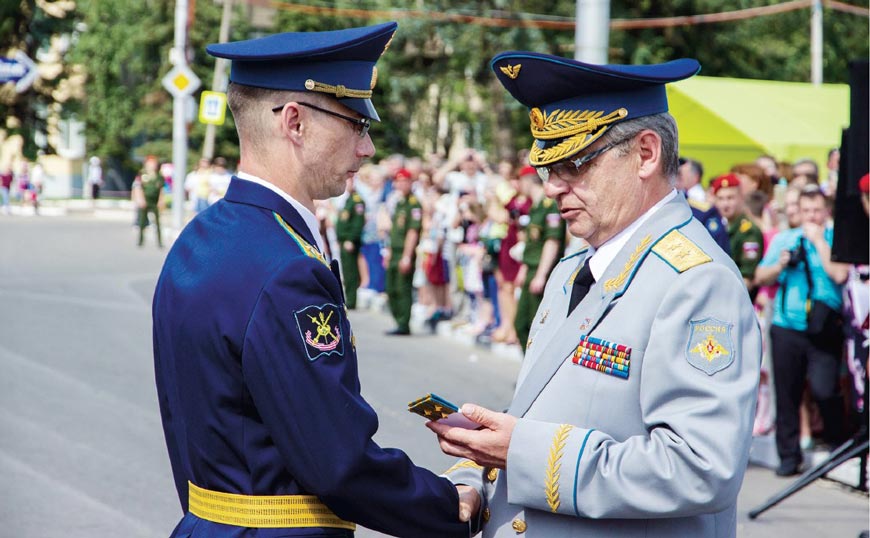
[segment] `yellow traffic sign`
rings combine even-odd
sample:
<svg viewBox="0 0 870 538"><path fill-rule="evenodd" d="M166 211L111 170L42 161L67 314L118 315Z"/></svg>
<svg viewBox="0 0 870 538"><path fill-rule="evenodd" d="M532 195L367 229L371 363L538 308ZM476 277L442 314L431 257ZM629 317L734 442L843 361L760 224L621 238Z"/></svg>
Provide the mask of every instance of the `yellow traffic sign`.
<svg viewBox="0 0 870 538"><path fill-rule="evenodd" d="M226 112L226 94L222 92L207 91L203 91L201 95L199 110L199 122L206 124L221 125L225 122Z"/></svg>
<svg viewBox="0 0 870 538"><path fill-rule="evenodd" d="M181 97L189 95L197 89L200 85L200 80L188 66L183 64L176 64L162 79L162 83L165 89L171 93L175 97Z"/></svg>

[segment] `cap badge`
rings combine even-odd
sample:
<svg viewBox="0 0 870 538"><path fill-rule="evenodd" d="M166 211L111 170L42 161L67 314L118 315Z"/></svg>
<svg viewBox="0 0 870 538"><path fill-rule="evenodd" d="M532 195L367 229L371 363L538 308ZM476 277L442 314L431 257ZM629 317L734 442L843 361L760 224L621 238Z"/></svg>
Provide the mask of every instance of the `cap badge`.
<svg viewBox="0 0 870 538"><path fill-rule="evenodd" d="M517 64L515 65L509 65L500 67L500 70L511 79L516 79L518 76L521 68L521 64Z"/></svg>

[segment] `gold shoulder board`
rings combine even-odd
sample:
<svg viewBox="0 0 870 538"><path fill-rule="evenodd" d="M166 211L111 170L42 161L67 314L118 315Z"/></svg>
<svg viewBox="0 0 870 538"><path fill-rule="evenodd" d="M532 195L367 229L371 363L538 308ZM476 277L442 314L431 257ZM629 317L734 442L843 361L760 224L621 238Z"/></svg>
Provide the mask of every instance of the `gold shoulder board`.
<svg viewBox="0 0 870 538"><path fill-rule="evenodd" d="M672 230L658 241L652 250L655 253L679 273L681 273L693 267L707 263L712 261L712 258L708 255L690 239L677 230Z"/></svg>

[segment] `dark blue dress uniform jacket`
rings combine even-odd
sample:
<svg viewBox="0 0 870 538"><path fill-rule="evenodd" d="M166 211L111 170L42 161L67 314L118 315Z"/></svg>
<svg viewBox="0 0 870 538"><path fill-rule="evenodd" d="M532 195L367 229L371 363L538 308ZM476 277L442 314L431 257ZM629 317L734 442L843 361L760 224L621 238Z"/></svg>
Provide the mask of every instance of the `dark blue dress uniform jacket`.
<svg viewBox="0 0 870 538"><path fill-rule="evenodd" d="M300 243L282 226L279 217L311 246L316 244L299 213L279 195L255 183L233 178L226 197L195 218L183 231L168 256L157 285L153 306L153 338L157 389L164 430L176 486L185 515L175 531L174 536L345 536L353 533L340 529L246 529L207 521L188 513L188 481L208 490L249 495L315 495L339 517L379 531L401 536L468 536L468 525L458 522L458 496L452 483L416 466L399 450L381 448L371 440L378 427L377 415L360 394L356 352L338 278L322 260L306 254ZM313 347L318 326L330 329Z"/></svg>

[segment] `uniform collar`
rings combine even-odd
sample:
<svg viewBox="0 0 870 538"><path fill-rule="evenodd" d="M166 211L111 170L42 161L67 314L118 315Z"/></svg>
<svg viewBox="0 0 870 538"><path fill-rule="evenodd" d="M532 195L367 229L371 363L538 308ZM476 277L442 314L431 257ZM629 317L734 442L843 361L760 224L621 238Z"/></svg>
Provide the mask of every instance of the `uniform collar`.
<svg viewBox="0 0 870 538"><path fill-rule="evenodd" d="M590 246L587 255L587 259L589 259L590 269L595 280L598 282L606 270L617 255L623 248L635 232L651 217L662 207L676 196L677 192L675 189L668 194L627 227L602 245L597 249Z"/></svg>
<svg viewBox="0 0 870 538"><path fill-rule="evenodd" d="M268 181L248 173L238 171L235 176L240 179L260 185L276 193L289 203L297 212L302 218L306 226L311 237L313 237L319 251L326 256L326 249L321 235L319 229L320 228L318 219L309 209L287 193L272 183Z"/></svg>

